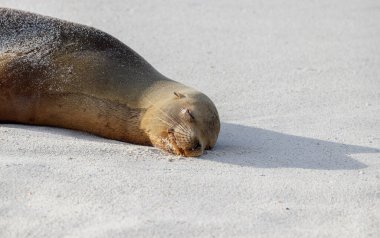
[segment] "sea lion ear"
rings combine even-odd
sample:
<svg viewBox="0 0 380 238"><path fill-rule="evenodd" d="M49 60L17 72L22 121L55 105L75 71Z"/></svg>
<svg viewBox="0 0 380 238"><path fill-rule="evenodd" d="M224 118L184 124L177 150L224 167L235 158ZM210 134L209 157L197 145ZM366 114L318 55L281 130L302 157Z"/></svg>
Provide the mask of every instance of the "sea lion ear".
<svg viewBox="0 0 380 238"><path fill-rule="evenodd" d="M179 99L180 99L185 97L186 96L182 94L177 92L174 92L174 95Z"/></svg>
<svg viewBox="0 0 380 238"><path fill-rule="evenodd" d="M185 109L185 108L181 110L181 113L182 115L186 120L191 122L194 121L195 118L194 117L190 111L189 109Z"/></svg>

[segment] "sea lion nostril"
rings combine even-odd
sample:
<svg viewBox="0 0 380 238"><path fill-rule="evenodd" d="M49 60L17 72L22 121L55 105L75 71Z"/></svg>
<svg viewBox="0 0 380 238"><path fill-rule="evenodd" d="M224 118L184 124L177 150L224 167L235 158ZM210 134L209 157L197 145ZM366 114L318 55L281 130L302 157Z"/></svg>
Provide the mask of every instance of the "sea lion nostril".
<svg viewBox="0 0 380 238"><path fill-rule="evenodd" d="M194 145L192 149L193 150L197 150L201 149L202 146L198 140Z"/></svg>

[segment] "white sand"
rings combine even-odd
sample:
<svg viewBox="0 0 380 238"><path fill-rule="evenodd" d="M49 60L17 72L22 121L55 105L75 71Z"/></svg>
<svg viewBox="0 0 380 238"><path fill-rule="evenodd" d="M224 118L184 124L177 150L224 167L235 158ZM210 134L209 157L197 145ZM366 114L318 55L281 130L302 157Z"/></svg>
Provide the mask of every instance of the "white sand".
<svg viewBox="0 0 380 238"><path fill-rule="evenodd" d="M211 97L219 109L223 125L217 148L199 159L178 160L153 148L121 143L70 130L7 124L0 124L0 237L213 237L380 237L380 4L378 0L270 1L229 1L225 0L203 1L93 1L24 1L0 0L0 6L22 9L94 26L115 36L137 51L162 73L173 79L197 88Z"/></svg>

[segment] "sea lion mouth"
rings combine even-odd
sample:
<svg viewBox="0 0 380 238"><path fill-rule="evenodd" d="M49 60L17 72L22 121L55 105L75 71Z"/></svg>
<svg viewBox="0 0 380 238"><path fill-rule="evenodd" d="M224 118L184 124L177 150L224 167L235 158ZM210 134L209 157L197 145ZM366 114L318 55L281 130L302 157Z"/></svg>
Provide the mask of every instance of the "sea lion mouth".
<svg viewBox="0 0 380 238"><path fill-rule="evenodd" d="M178 145L175 137L173 133L169 133L168 135L169 143L167 147L168 148L168 152L172 153L177 155L186 156L185 151L181 148Z"/></svg>
<svg viewBox="0 0 380 238"><path fill-rule="evenodd" d="M168 141L169 143L167 147L168 151L169 152L178 155L186 157L198 157L202 155L203 154L203 150L201 146L196 146L196 148L186 149L180 147L177 142L175 135L172 133L170 133L168 137L169 141Z"/></svg>

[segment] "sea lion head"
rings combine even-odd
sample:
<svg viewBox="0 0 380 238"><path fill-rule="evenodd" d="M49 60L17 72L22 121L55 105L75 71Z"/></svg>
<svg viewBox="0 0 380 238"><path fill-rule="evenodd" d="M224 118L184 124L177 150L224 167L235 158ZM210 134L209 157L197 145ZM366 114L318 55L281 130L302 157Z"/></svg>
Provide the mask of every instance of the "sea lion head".
<svg viewBox="0 0 380 238"><path fill-rule="evenodd" d="M149 119L144 122L146 130L153 145L171 153L188 157L196 157L202 155L204 151L212 148L216 143L220 128L220 123L218 113L215 106L207 96L199 92L188 93L174 92L169 98L153 106L147 116Z"/></svg>

